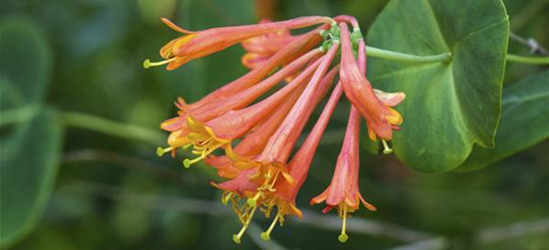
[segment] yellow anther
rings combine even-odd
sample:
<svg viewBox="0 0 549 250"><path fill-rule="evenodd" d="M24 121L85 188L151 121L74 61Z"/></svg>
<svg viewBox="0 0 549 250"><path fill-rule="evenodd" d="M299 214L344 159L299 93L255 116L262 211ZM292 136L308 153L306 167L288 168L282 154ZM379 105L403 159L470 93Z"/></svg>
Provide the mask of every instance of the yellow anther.
<svg viewBox="0 0 549 250"><path fill-rule="evenodd" d="M233 241L238 244L242 243L241 242L241 236L236 235L238 234L233 234Z"/></svg>
<svg viewBox="0 0 549 250"><path fill-rule="evenodd" d="M382 139L382 141L381 139L384 148L383 153L386 154L391 154L393 151L393 149L388 146L387 141Z"/></svg>
<svg viewBox="0 0 549 250"><path fill-rule="evenodd" d="M254 207L247 218L246 219L242 228L239 232L238 234L233 234L233 241L238 244L241 242L241 239L243 235L249 226L250 223L257 208L258 207Z"/></svg>
<svg viewBox="0 0 549 250"><path fill-rule="evenodd" d="M158 147L156 151L156 153L159 157L164 156L162 155L173 150L173 148L171 147L165 148L165 149L161 147Z"/></svg>
<svg viewBox="0 0 549 250"><path fill-rule="evenodd" d="M344 234L342 234L338 236L338 240L342 243L345 243L348 239L348 235Z"/></svg>
<svg viewBox="0 0 549 250"><path fill-rule="evenodd" d="M143 66L146 70L147 69L151 67L164 65L174 61L177 58L175 57L162 61L158 62L152 62L148 59L147 59L143 62Z"/></svg>
<svg viewBox="0 0 549 250"><path fill-rule="evenodd" d="M267 231L261 233L260 235L261 239L265 241L269 241L270 239L270 235L276 224L280 218L281 214L280 211L279 211L271 224Z"/></svg>
<svg viewBox="0 0 549 250"><path fill-rule="evenodd" d="M185 160L184 158L183 164L185 168L190 168L191 165L204 159L206 157L204 156L199 156L199 157L192 159L193 160L186 158Z"/></svg>
<svg viewBox="0 0 549 250"><path fill-rule="evenodd" d="M222 204L227 205L228 203L231 199L233 197L233 193L225 192L224 192L221 198Z"/></svg>
<svg viewBox="0 0 549 250"><path fill-rule="evenodd" d="M257 202L261 195L261 192L259 192L252 198L248 198L246 202L247 202L247 204L251 207L255 207L253 208L257 207Z"/></svg>

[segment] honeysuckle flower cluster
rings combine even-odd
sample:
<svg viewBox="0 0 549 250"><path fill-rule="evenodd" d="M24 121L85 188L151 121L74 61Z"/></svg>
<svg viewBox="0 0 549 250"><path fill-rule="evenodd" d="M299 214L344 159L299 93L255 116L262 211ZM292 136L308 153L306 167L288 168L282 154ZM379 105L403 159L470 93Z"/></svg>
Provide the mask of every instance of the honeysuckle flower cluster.
<svg viewBox="0 0 549 250"><path fill-rule="evenodd" d="M246 51L241 60L242 64L250 69L248 73L216 90L195 103L187 103L180 97L175 104L179 110L177 116L162 123L161 128L171 133L167 141L169 147L156 150L159 156L169 152L174 156L179 149L190 151L196 157L183 160L183 165L188 168L193 164L203 160L208 165L216 169L219 176L227 180L211 185L223 191L222 204L230 204L242 224L242 229L232 237L238 244L256 212L261 211L267 217L274 216L273 222L267 230L261 234L261 239L268 240L277 223L282 225L288 215L302 218L302 213L296 204L296 197L306 179L319 143L336 106L344 93L351 105L346 132L331 182L324 192L311 199L311 204L326 203L325 213L335 208L343 221L341 233L338 239L342 242L347 241L346 219L363 204L368 210L375 211L376 207L365 201L359 190L359 140L361 119L365 119L369 138L375 142L379 140L385 154L393 152L388 143L393 139L393 133L403 121L402 116L393 108L404 100L405 94L401 92L389 93L374 89L366 77L366 46L357 20L349 16L328 17L312 16L277 22L265 20L255 25L216 28L200 31L188 31L165 19L161 19L167 26L184 35L167 43L159 52L165 61L156 62L144 61L144 67L167 65L167 70L173 70L192 60L215 53L240 43ZM312 114L329 92L329 97L316 123L299 148L295 149L297 142ZM290 31L309 27L310 31L293 36Z"/></svg>

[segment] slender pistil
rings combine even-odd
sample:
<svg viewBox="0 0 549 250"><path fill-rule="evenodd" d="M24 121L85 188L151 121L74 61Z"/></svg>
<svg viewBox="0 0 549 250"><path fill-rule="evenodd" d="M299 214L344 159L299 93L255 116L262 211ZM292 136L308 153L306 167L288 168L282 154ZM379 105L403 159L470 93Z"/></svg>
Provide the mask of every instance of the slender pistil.
<svg viewBox="0 0 549 250"><path fill-rule="evenodd" d="M156 153L159 157L164 156L162 155L173 150L173 147L164 148L160 147L158 147L156 151Z"/></svg>
<svg viewBox="0 0 549 250"><path fill-rule="evenodd" d="M342 217L343 215L342 222L342 228L341 233L338 237L338 240L343 243L344 243L348 240L348 236L346 233L346 228L347 210L347 205L343 205L343 210Z"/></svg>
<svg viewBox="0 0 549 250"><path fill-rule="evenodd" d="M175 57L162 61L156 62L152 62L148 59L147 59L143 62L143 66L146 70L147 69L151 67L159 66L167 64L176 60L176 57Z"/></svg>
<svg viewBox="0 0 549 250"><path fill-rule="evenodd" d="M202 155L193 159L191 159L187 158L183 160L183 164L185 168L190 168L191 165L200 161L204 159L206 155L207 154L202 154Z"/></svg>

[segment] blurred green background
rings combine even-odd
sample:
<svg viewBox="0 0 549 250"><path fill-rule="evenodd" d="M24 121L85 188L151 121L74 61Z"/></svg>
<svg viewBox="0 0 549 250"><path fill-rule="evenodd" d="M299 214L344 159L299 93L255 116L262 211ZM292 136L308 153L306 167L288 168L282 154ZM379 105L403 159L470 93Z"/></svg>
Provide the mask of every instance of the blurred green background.
<svg viewBox="0 0 549 250"><path fill-rule="evenodd" d="M212 56L194 61L170 73L160 68L144 70L141 63L145 58L160 59L158 49L178 34L163 25L158 18L167 17L191 31L213 27L254 23L267 16L277 20L306 15L328 15L349 14L358 18L365 31L388 0L256 0L135 0L131 1L89 0L68 1L4 0L0 3L2 30L2 105L1 110L19 109L30 102L39 108L47 103L49 108L30 124L1 127L2 155L25 168L22 179L30 187L38 185L43 192L34 197L23 196L25 189L2 198L2 202L20 200L13 209L24 211L30 208L24 199L40 202L45 208L43 215L28 219L37 226L23 239L8 248L15 249L306 249L549 249L549 145L546 141L483 170L464 174L451 173L435 175L417 173L400 164L393 156L372 157L363 152L360 186L363 196L377 206L379 211L374 213L360 209L349 224L350 240L344 245L337 241L340 222L333 213L317 218L323 206L309 207L308 202L329 184L342 139L348 106L343 103L338 109L319 150L308 180L299 196L298 204L309 216L302 221L288 220L282 228L276 228L269 243L259 241L257 235L269 222L258 216L251 230L252 238L245 238L241 245L234 244L230 236L241 228L230 208L219 204L220 192L208 184L214 174L203 166L183 170L180 158L156 157L155 148L162 145L166 134L160 132L159 123L175 114L173 103L179 95L193 102L216 88L246 72L240 61L243 50L239 45ZM549 0L507 1L506 5L513 32L523 37L533 37L544 47L549 47ZM47 117L57 110L91 114L116 122L138 126L134 132L148 138L138 141L124 138L124 130L114 136L74 127L62 130ZM509 63L507 68L505 84L540 71L542 67ZM530 48L511 40L509 50L516 54L528 54ZM10 88L12 79L17 79L24 90L19 102ZM32 179L43 171L49 176L45 180ZM2 189L11 181L2 178ZM141 127L151 129L153 133L142 132ZM47 192L53 186L53 193L48 197Z"/></svg>

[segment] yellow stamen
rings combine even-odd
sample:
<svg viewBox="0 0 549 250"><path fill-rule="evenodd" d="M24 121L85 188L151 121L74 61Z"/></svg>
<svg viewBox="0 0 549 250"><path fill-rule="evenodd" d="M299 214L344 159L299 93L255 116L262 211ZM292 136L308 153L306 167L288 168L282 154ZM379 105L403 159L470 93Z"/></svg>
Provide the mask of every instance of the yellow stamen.
<svg viewBox="0 0 549 250"><path fill-rule="evenodd" d="M381 139L384 148L383 153L386 154L391 154L393 151L393 149L388 146L387 141L382 139L382 141Z"/></svg>
<svg viewBox="0 0 549 250"><path fill-rule="evenodd" d="M185 168L190 168L191 165L200 161L204 159L205 157L205 155L201 155L203 156L200 156L191 160L191 159L186 158L185 160L184 158L183 164Z"/></svg>
<svg viewBox="0 0 549 250"><path fill-rule="evenodd" d="M159 157L164 156L162 155L173 150L173 147L169 147L164 149L165 148L159 147L158 147L156 151L156 153Z"/></svg>
<svg viewBox="0 0 549 250"><path fill-rule="evenodd" d="M281 214L279 211L270 226L266 232L262 232L260 235L261 239L265 241L269 241L270 239L270 235L276 224L280 218Z"/></svg>
<svg viewBox="0 0 549 250"><path fill-rule="evenodd" d="M280 172L280 170L276 170L273 178L272 179L271 183L268 185L266 189L271 192L275 192L276 190L277 189L273 188L276 183L277 180Z"/></svg>
<svg viewBox="0 0 549 250"><path fill-rule="evenodd" d="M233 241L238 244L241 242L241 238L249 226L250 223L257 208L258 207L254 207L249 215L246 219L244 224L242 228L239 232L238 234L234 234L233 237Z"/></svg>
<svg viewBox="0 0 549 250"><path fill-rule="evenodd" d="M228 203L232 198L234 194L230 192L225 191L225 193L224 191L221 198L222 204L227 205Z"/></svg>
<svg viewBox="0 0 549 250"><path fill-rule="evenodd" d="M247 202L247 204L251 207L257 207L257 202L260 197L262 194L262 192L258 192L253 198L248 198L246 202Z"/></svg>
<svg viewBox="0 0 549 250"><path fill-rule="evenodd" d="M176 57L174 57L163 61L157 62L152 62L148 59L147 59L143 62L143 66L146 70L147 69L151 67L164 65L174 61L175 59L176 61Z"/></svg>
<svg viewBox="0 0 549 250"><path fill-rule="evenodd" d="M346 233L346 228L347 210L347 206L345 205L343 205L343 211L342 216L343 214L342 223L342 228L341 233L338 237L338 240L343 243L344 243L348 240L348 236Z"/></svg>

